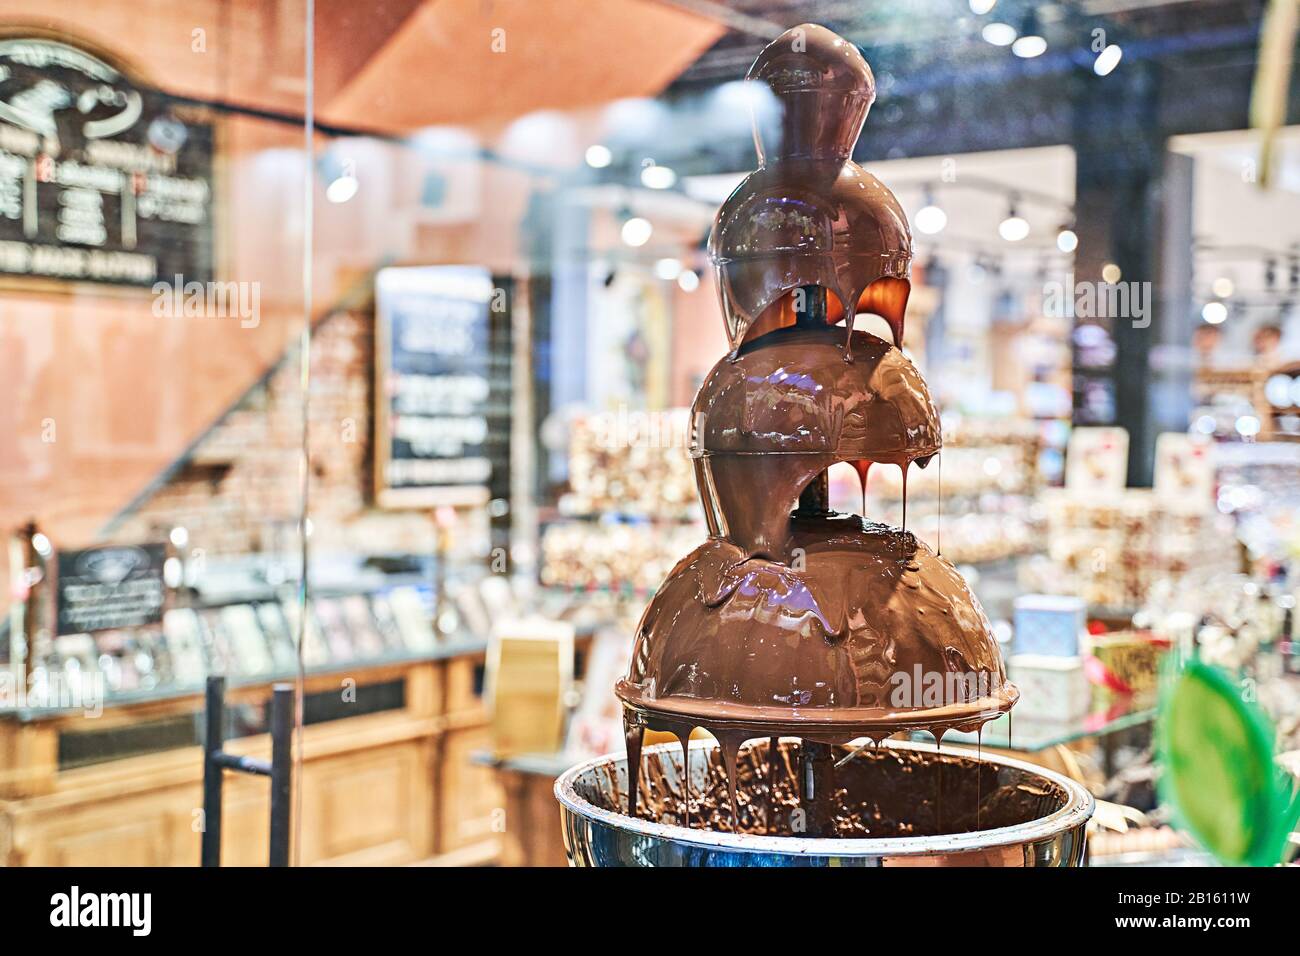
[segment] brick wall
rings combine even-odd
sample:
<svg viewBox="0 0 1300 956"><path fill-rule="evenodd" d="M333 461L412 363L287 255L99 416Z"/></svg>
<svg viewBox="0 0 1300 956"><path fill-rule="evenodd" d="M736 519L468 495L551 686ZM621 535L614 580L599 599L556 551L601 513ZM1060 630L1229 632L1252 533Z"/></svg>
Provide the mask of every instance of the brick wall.
<svg viewBox="0 0 1300 956"><path fill-rule="evenodd" d="M292 353L201 439L178 469L119 522L111 538L123 541L161 540L176 525L188 529L190 546L217 557L297 548L295 533L299 510L299 443L302 407L297 356ZM328 316L315 330L311 348L310 442L312 463L310 506L314 550L360 553L428 553L434 539L431 524L422 512L382 512L370 506L373 368L373 312L349 311Z"/></svg>

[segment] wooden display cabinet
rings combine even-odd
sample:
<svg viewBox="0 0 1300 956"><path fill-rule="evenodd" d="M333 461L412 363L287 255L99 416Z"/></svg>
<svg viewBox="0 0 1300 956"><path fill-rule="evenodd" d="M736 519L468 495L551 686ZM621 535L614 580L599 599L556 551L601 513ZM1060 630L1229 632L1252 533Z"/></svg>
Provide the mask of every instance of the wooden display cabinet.
<svg viewBox="0 0 1300 956"><path fill-rule="evenodd" d="M474 762L471 755L491 747L491 734L483 695L486 654L477 654L448 661L445 669L446 729L443 738L444 751L438 789L440 795L437 852L442 855L465 853L469 847L490 845L499 850L501 825L504 813L504 795L493 771Z"/></svg>
<svg viewBox="0 0 1300 956"><path fill-rule="evenodd" d="M297 850L302 865L381 865L494 861L501 847L492 814L503 802L490 769L471 766L468 753L482 746L487 724L481 697L481 647L460 654L313 674L306 681L307 723L302 736L302 813ZM175 747L177 729L192 723L195 742L202 725L202 694L106 707L98 719L76 714L0 715L0 863L7 865L198 865L201 826L202 748L197 743ZM269 820L269 787L265 780L228 773L225 782L222 865L266 865ZM69 755L108 749L108 739L148 738L155 727L169 742L164 749L78 766ZM227 694L228 709L256 715L270 704L270 683L234 687ZM269 736L260 733L228 739L227 751L269 757ZM355 681L358 714L350 717L341 701L346 681Z"/></svg>

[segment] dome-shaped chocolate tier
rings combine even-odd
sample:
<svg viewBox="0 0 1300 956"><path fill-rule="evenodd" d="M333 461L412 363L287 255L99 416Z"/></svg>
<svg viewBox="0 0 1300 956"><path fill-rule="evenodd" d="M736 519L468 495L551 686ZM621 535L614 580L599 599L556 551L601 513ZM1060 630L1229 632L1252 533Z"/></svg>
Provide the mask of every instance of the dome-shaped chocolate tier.
<svg viewBox="0 0 1300 956"><path fill-rule="evenodd" d="M911 255L911 235L906 215L892 192L874 176L849 161L822 162L792 161L764 167L745 179L719 209L709 241L709 252L717 273L720 299L730 345L734 351L753 332L767 331L764 314L777 307L783 295L798 286L817 285L832 291L840 305L852 303L851 313L863 311L881 314L893 329L896 343L901 341Z"/></svg>
<svg viewBox="0 0 1300 956"><path fill-rule="evenodd" d="M727 540L712 538L677 565L645 611L637 632L630 675L615 688L621 699L635 711L768 735L774 727L804 735L879 736L907 727L930 729L972 728L1010 707L1019 694L1006 680L997 644L983 610L955 568L910 534L849 515L796 516L779 562L751 557Z"/></svg>
<svg viewBox="0 0 1300 956"><path fill-rule="evenodd" d="M697 481L712 531L727 537L748 554L774 555L786 538L791 509L808 483L838 461L852 461L860 470L877 461L905 467L913 461L927 462L941 447L939 418L925 383L913 364L900 350L865 332L851 332L853 362L846 362L844 331L827 326L819 328L785 328L747 344L735 360L722 359L711 371L697 395L692 412L692 453L696 458Z"/></svg>
<svg viewBox="0 0 1300 956"><path fill-rule="evenodd" d="M841 314L863 311L881 314L893 329L895 344L901 344L911 256L911 236L906 216L890 190L849 159L876 92L871 71L857 48L825 28L805 23L784 33L761 51L746 80L768 85L779 109L779 132L765 131L755 117L754 130L761 168L746 178L720 208L709 240L729 342L734 352L753 331L756 335L771 329L783 295L800 286L818 285L835 294Z"/></svg>
<svg viewBox="0 0 1300 956"><path fill-rule="evenodd" d="M821 328L784 328L747 345L734 360L721 359L707 376L692 406L693 434L692 453L832 453L840 460L865 460L898 463L932 456L941 446L939 417L924 379L903 352L869 333L851 332L853 362L846 362L844 331L829 326Z"/></svg>

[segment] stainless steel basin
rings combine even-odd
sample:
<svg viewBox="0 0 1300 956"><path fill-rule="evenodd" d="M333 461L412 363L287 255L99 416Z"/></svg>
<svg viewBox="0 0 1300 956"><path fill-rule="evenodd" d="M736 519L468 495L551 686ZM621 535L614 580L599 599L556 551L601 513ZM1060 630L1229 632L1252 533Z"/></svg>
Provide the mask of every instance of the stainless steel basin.
<svg viewBox="0 0 1300 956"><path fill-rule="evenodd" d="M571 866L1079 866L1085 857L1085 826L1095 807L1088 790L1063 776L1023 762L930 745L889 741L852 759L849 783L851 799L868 801L885 823L880 830L911 835L816 838L689 828L669 813L665 823L626 815L627 766L623 755L609 755L572 767L556 781L555 792L561 806L564 843ZM690 781L693 793L717 780L720 759L716 742L696 741L690 747ZM642 767L662 774L662 780L681 783L682 751L676 743L645 748ZM745 786L762 789L762 780L741 781L742 800L761 799L760 793L744 794ZM753 758L766 760L767 741L752 741L748 746L763 750ZM797 740L782 740L782 750L798 748ZM949 802L945 824L942 800Z"/></svg>

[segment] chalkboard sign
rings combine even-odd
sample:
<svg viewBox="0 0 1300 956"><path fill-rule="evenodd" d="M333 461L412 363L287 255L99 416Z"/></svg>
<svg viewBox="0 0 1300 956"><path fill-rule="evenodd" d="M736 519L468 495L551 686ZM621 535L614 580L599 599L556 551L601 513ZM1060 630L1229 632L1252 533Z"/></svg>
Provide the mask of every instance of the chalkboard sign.
<svg viewBox="0 0 1300 956"><path fill-rule="evenodd" d="M44 280L149 287L160 281L209 282L214 273L212 209L213 127L178 109L161 92L137 85L101 59L65 43L37 37L0 37L0 275Z"/></svg>
<svg viewBox="0 0 1300 956"><path fill-rule="evenodd" d="M377 502L384 507L431 507L443 504L479 504L508 494L510 413L510 339L509 290L485 269L459 266L386 268L376 277L377 411L375 476Z"/></svg>
<svg viewBox="0 0 1300 956"><path fill-rule="evenodd" d="M161 543L139 546L107 546L81 550L59 551L57 561L58 576L56 590L57 630L60 635L153 625L161 622L165 600L164 567L167 547Z"/></svg>

